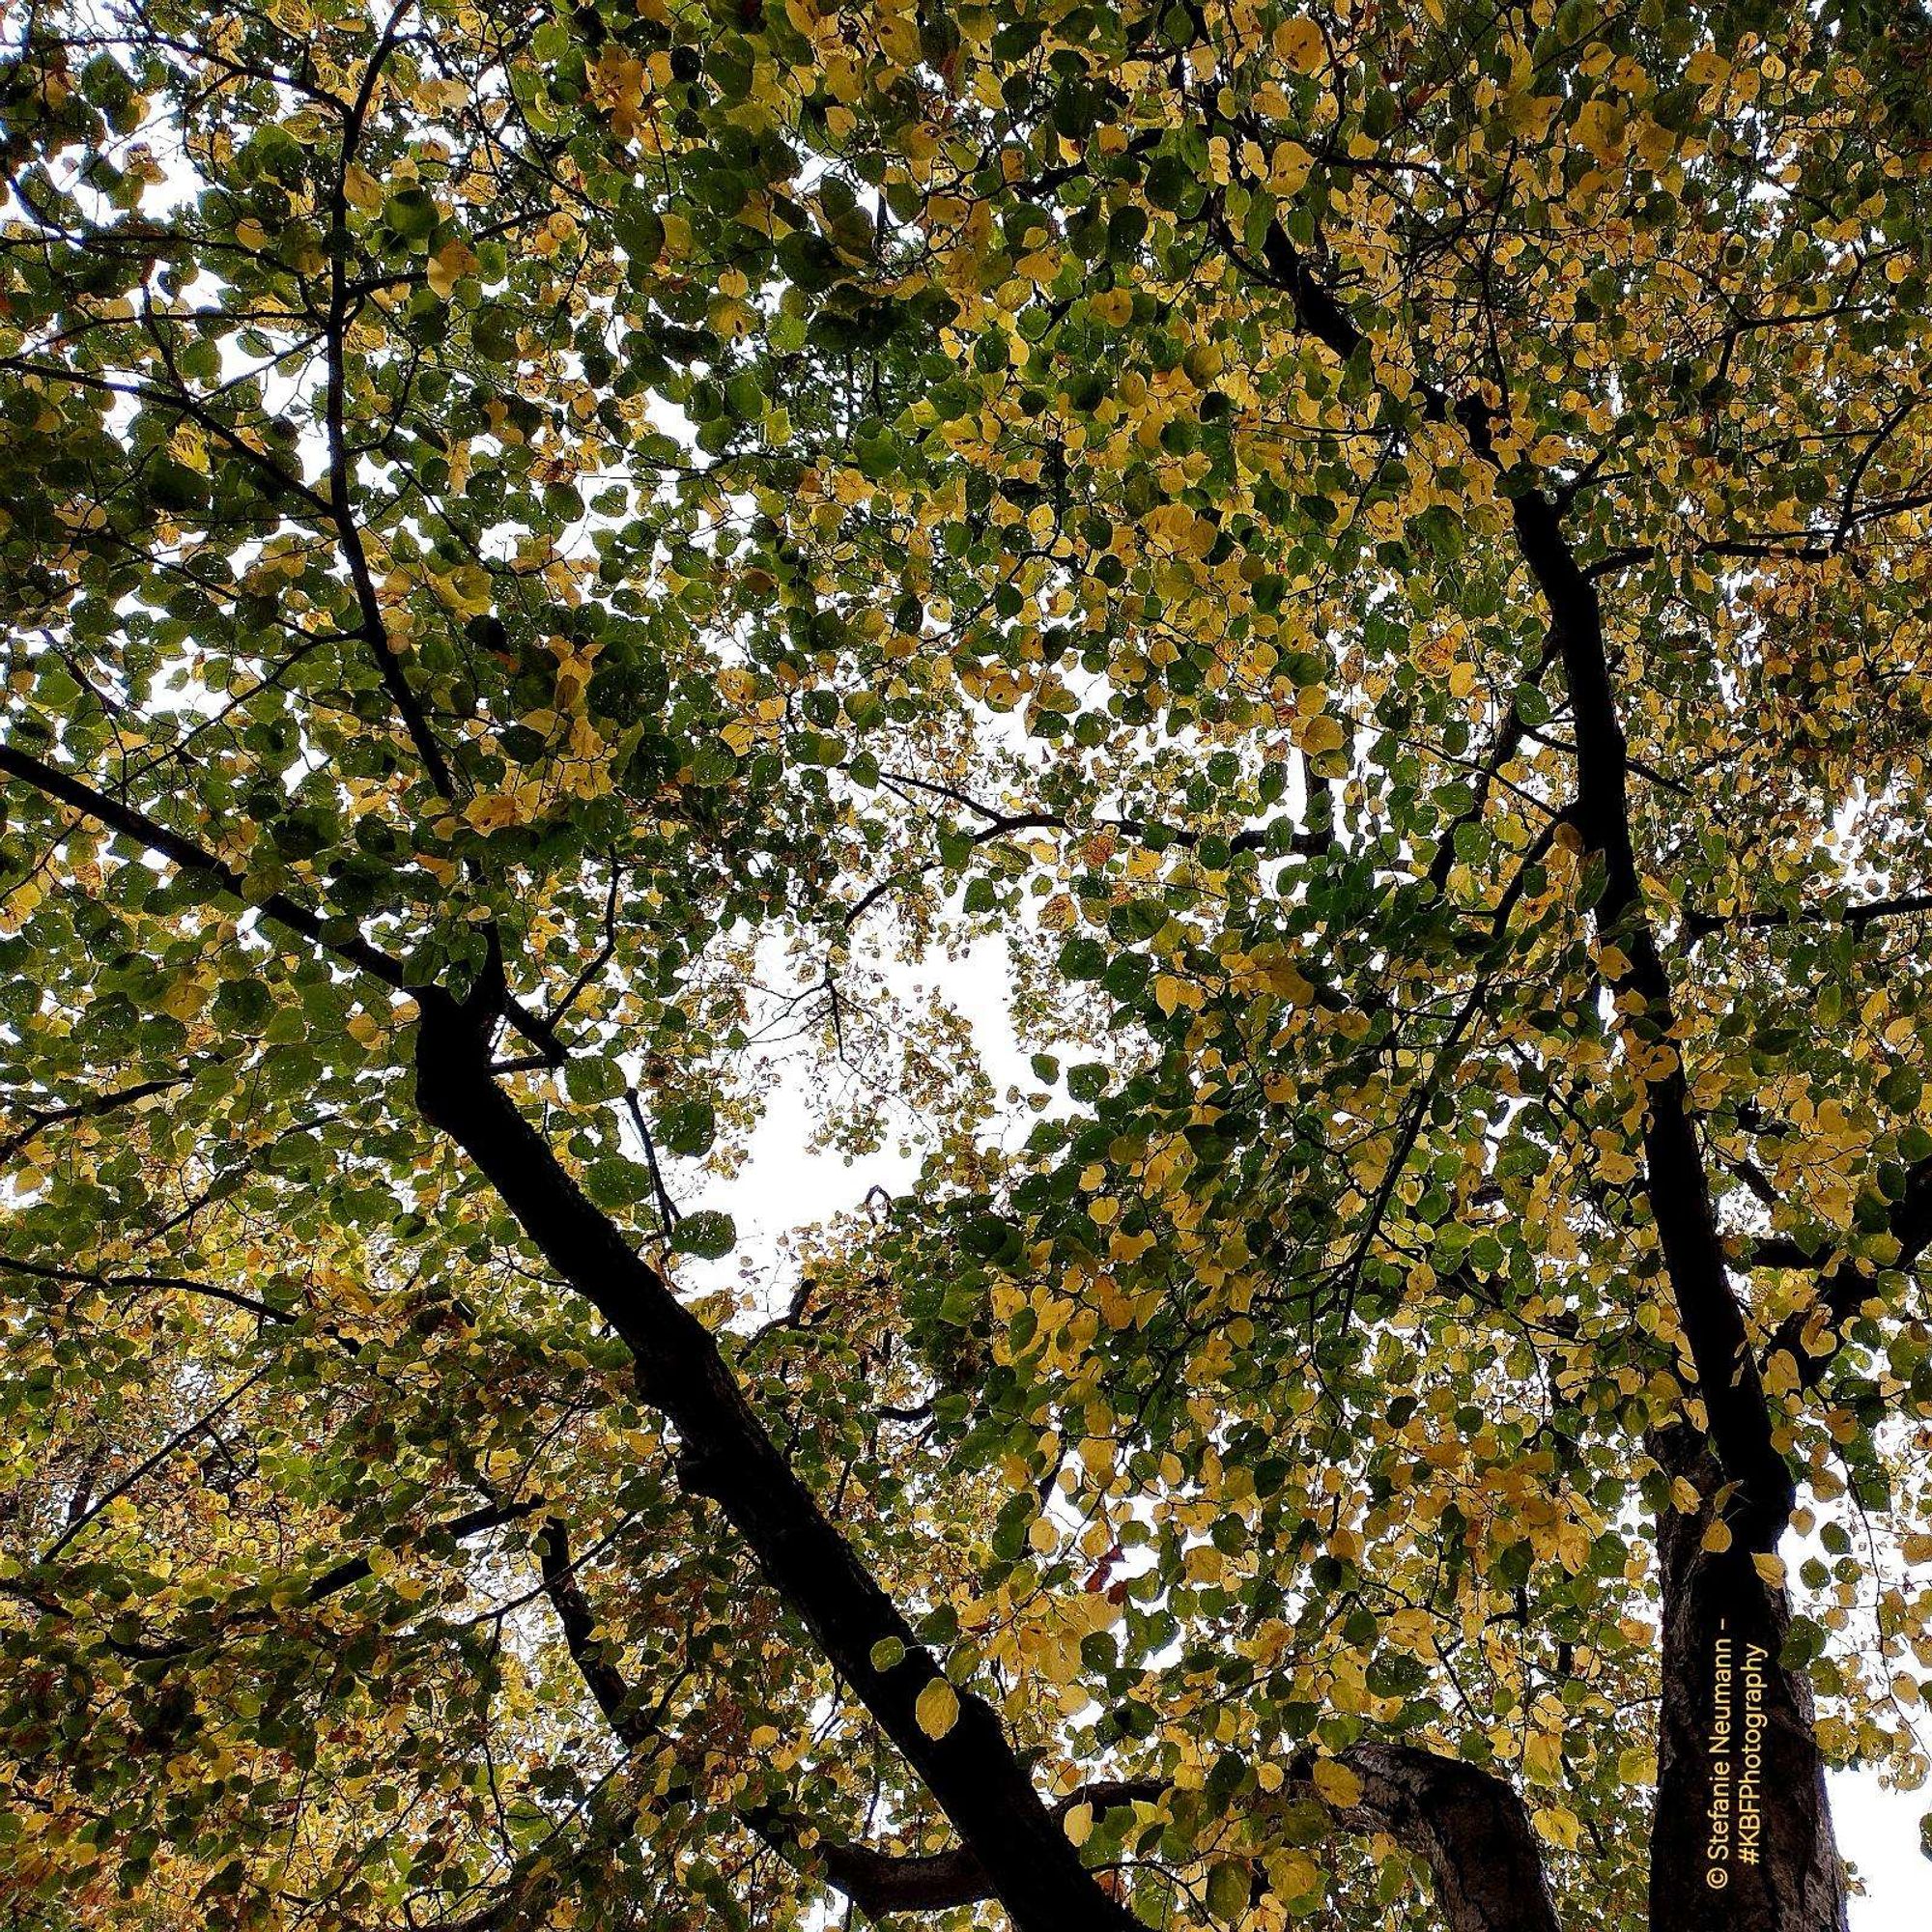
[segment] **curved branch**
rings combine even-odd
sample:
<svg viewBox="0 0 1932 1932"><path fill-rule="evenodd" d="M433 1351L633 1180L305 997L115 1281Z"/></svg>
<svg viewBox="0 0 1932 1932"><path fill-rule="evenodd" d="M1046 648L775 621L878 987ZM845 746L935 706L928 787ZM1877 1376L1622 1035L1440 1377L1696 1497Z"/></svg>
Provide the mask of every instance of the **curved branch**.
<svg viewBox="0 0 1932 1932"><path fill-rule="evenodd" d="M1724 1475L1738 1486L1735 1524L1755 1549L1773 1548L1796 1497L1790 1469L1774 1442L1770 1412L1741 1310L1731 1286L1680 1058L1671 1047L1668 1072L1646 1077L1645 1173L1665 1268ZM1606 879L1594 910L1597 927L1627 963L1608 978L1613 991L1636 1005L1646 1031L1667 1047L1674 1022L1670 984L1643 905L1630 824L1627 781L1630 759L1609 673L1598 590L1562 532L1562 508L1526 482L1505 484L1519 549L1550 613L1550 644L1561 659L1575 715L1578 785L1571 818L1587 850L1603 854ZM1264 261L1242 266L1288 296L1299 326L1346 362L1362 347L1363 334L1277 222L1264 237ZM1475 397L1455 404L1438 387L1421 387L1424 415L1460 422L1478 456L1499 473L1504 466L1491 439L1489 409Z"/></svg>
<svg viewBox="0 0 1932 1932"><path fill-rule="evenodd" d="M1813 1259L1790 1243L1773 1239L1757 1243L1751 1259L1759 1264L1817 1268L1819 1291L1816 1301L1786 1316L1766 1344L1762 1357L1767 1368L1779 1353L1790 1358L1798 1389L1814 1388L1840 1348L1840 1329L1857 1316L1873 1290L1871 1280L1851 1257L1836 1252ZM1898 1254L1888 1265L1894 1270L1910 1270L1932 1246L1932 1158L1917 1163L1907 1174L1905 1190L1889 1208L1887 1229L1898 1245Z"/></svg>
<svg viewBox="0 0 1932 1932"><path fill-rule="evenodd" d="M1361 1800L1334 1815L1347 1830L1384 1832L1429 1865L1449 1932L1559 1932L1542 1857L1526 1809L1512 1785L1478 1767L1406 1745L1365 1743L1341 1755L1361 1782ZM741 1812L741 1821L789 1862L818 1875L869 1918L956 1909L999 1896L994 1881L977 1853L964 1843L936 1853L897 1854L825 1836L810 1819L781 1805L764 1804ZM554 1518L546 1525L539 1552L545 1592L556 1612L566 1647L615 1737L630 1749L641 1749L652 1730L622 1674L594 1634L597 1621L571 1565L566 1524ZM1051 1809L1056 1822L1083 1804L1096 1813L1135 1803L1158 1804L1169 1788L1163 1779L1093 1780L1059 1800ZM1296 1787L1313 1794L1305 1761L1297 1766ZM802 1842L808 1831L815 1837L809 1851Z"/></svg>
<svg viewBox="0 0 1932 1932"><path fill-rule="evenodd" d="M1559 1932L1559 1923L1527 1809L1509 1783L1472 1765L1402 1744L1359 1744L1339 1759L1356 1774L1363 1791L1358 1804L1334 1811L1338 1825L1350 1832L1383 1832L1429 1865L1437 1904L1450 1932ZM985 1875L964 1847L917 1856L895 1856L859 1845L823 1842L812 1852L828 1881L868 1916L958 1908L992 1896ZM1168 1789L1162 1781L1104 1780L1080 1787L1055 1805L1060 1816L1083 1804L1098 1812L1131 1803L1157 1803ZM1290 1791L1314 1793L1304 1775Z"/></svg>
<svg viewBox="0 0 1932 1932"><path fill-rule="evenodd" d="M1541 1851L1524 1803L1510 1783L1475 1766L1406 1745L1364 1743L1344 1753L1343 1761L1362 1778L1363 1800L1343 1820L1381 1830L1430 1865L1437 1901L1451 1932L1557 1932L1559 1922L1547 1881Z"/></svg>
<svg viewBox="0 0 1932 1932"><path fill-rule="evenodd" d="M198 842L12 745L0 744L0 770L47 797L162 855L176 865L205 877L215 889L254 906L263 915L398 991L410 990L403 962L366 941L358 932L330 931L333 923L278 892L250 900L242 875Z"/></svg>
<svg viewBox="0 0 1932 1932"><path fill-rule="evenodd" d="M397 992L416 998L424 989L412 982L406 963L371 942L347 919L329 919L280 892L251 897L242 875L208 848L136 809L11 745L0 743L0 770L38 793L102 825L205 879L213 889L242 901L264 917ZM537 1052L544 1066L561 1065L565 1052L553 1027L515 999L500 993L497 1010ZM497 941L494 926L489 934L494 952Z"/></svg>

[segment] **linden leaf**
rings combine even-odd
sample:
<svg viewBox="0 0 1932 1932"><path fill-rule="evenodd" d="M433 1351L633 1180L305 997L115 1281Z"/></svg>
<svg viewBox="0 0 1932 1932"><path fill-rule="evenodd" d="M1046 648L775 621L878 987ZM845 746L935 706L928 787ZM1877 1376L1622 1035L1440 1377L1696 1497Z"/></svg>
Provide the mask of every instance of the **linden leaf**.
<svg viewBox="0 0 1932 1932"><path fill-rule="evenodd" d="M1252 1882L1249 1865L1239 1861L1224 1861L1213 1865L1208 1872L1206 1889L1207 1904L1211 1917L1224 1923L1232 1923L1246 1911L1252 1893Z"/></svg>
<svg viewBox="0 0 1932 1932"><path fill-rule="evenodd" d="M1327 51L1325 40L1318 23L1308 15L1298 15L1284 22L1275 29L1272 39L1273 50L1297 73L1313 73L1324 63Z"/></svg>
<svg viewBox="0 0 1932 1932"><path fill-rule="evenodd" d="M452 240L444 244L431 256L426 268L426 278L431 289L440 298L447 299L462 277L472 272L478 267L478 256L461 240Z"/></svg>
<svg viewBox="0 0 1932 1932"><path fill-rule="evenodd" d="M1539 1807L1533 1814L1532 1822L1541 1835L1567 1850L1575 1850L1580 1841L1582 1831L1580 1820L1569 1808L1558 1806Z"/></svg>
<svg viewBox="0 0 1932 1932"><path fill-rule="evenodd" d="M915 1718L922 1731L935 1741L944 1738L955 1724L959 1712L959 1700L952 1685L943 1677L935 1676L920 1692L915 1704Z"/></svg>
<svg viewBox="0 0 1932 1932"><path fill-rule="evenodd" d="M1312 1767L1311 1777L1319 1794L1332 1808L1350 1809L1361 1802L1363 1787L1360 1777L1351 1768L1333 1758L1318 1758Z"/></svg>
<svg viewBox="0 0 1932 1932"><path fill-rule="evenodd" d="M675 1251L709 1260L721 1259L736 1245L737 1234L734 1218L724 1211L704 1209L684 1215L677 1223L672 1233L670 1245Z"/></svg>

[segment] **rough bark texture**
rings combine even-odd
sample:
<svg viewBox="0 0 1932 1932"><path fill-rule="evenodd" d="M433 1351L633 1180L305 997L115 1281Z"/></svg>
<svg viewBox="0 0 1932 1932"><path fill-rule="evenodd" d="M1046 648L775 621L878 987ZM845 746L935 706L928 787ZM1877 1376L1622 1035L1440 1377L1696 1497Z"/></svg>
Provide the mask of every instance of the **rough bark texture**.
<svg viewBox="0 0 1932 1932"><path fill-rule="evenodd" d="M1557 1932L1558 1918L1547 1885L1540 1848L1523 1803L1511 1785L1476 1767L1406 1746L1363 1744L1345 1755L1364 1783L1359 1814L1426 1861L1434 1877L1436 1903L1449 1932Z"/></svg>
<svg viewBox="0 0 1932 1932"><path fill-rule="evenodd" d="M1448 1932L1559 1932L1559 1922L1545 1877L1541 1853L1526 1808L1511 1784L1476 1767L1409 1746L1370 1743L1346 1750L1340 1759L1362 1779L1362 1801L1336 1816L1347 1831L1381 1831L1429 1864L1437 1911ZM825 1841L813 1853L828 1881L872 1918L888 1912L936 1911L991 1897L987 1874L965 1847L923 1856L898 1857L863 1846ZM1157 1801L1164 1788L1156 1781L1128 1781L1086 1785L1058 1804L1058 1815L1085 1803L1097 1812L1122 1803Z"/></svg>
<svg viewBox="0 0 1932 1932"><path fill-rule="evenodd" d="M1511 1784L1472 1765L1406 1745L1363 1743L1341 1754L1362 1782L1361 1802L1336 1815L1344 1829L1384 1832L1430 1866L1437 1906L1449 1932L1560 1932L1528 1810ZM868 1918L953 1909L997 1896L993 1878L973 1848L964 1844L928 1854L898 1854L827 1837L815 1822L779 1805L765 1804L741 1813L744 1823L789 1861L815 1871ZM610 1652L595 1636L596 1618L570 1562L567 1526L554 1518L547 1523L540 1550L542 1577L571 1657L617 1739L632 1750L644 1748L653 1733ZM1159 1779L1093 1781L1055 1803L1055 1821L1081 1804L1099 1813L1113 1806L1158 1802L1167 1788ZM1304 1761L1292 1788L1312 1794Z"/></svg>
<svg viewBox="0 0 1932 1932"><path fill-rule="evenodd" d="M1032 1784L989 1705L962 1692L957 1720L942 1739L929 1738L917 1722L914 1704L939 1666L782 1456L747 1402L711 1337L611 1220L586 1198L489 1073L487 1031L502 1008L502 988L492 974L468 1004L426 988L418 1032L417 1098L423 1116L468 1151L553 1266L606 1316L633 1350L640 1393L679 1431L679 1479L690 1492L713 1498L754 1553L766 1576L810 1629L825 1656L884 1728L974 1853L1019 1932L1130 1932L1135 1922L1098 1885ZM903 1652L890 1669L876 1668L871 1658L889 1639Z"/></svg>
<svg viewBox="0 0 1932 1932"><path fill-rule="evenodd" d="M1784 1592L1765 1583L1741 1541L1719 1553L1702 1549L1719 1474L1712 1457L1686 1433L1672 1432L1676 1439L1656 1445L1674 1472L1690 1480L1705 1500L1696 1515L1666 1512L1659 1536L1664 1605L1658 1796L1651 1845L1650 1920L1653 1932L1845 1932L1846 1899L1805 1678L1777 1663L1789 1622ZM1755 1652L1762 1666L1762 1734L1754 1764L1749 1756L1747 1674ZM1757 1830L1750 1833L1741 1801L1747 1773L1755 1782Z"/></svg>

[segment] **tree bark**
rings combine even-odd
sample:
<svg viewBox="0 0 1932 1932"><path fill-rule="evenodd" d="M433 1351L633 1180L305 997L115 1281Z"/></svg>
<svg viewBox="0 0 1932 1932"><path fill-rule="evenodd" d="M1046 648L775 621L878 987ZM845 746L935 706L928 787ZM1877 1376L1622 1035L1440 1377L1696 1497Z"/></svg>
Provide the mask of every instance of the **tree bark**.
<svg viewBox="0 0 1932 1932"><path fill-rule="evenodd" d="M1669 1470L1697 1489L1701 1505L1693 1515L1666 1510L1658 1533L1663 1609L1658 1797L1652 1832L1649 1907L1652 1932L1845 1932L1846 1899L1819 1751L1808 1681L1778 1662L1790 1620L1784 1591L1762 1578L1742 1540L1718 1552L1702 1548L1703 1538L1717 1517L1720 1473L1710 1451L1688 1431L1674 1430L1654 1445Z"/></svg>
<svg viewBox="0 0 1932 1932"><path fill-rule="evenodd" d="M1806 1680L1780 1662L1788 1615L1782 1590L1766 1584L1750 1559L1775 1553L1795 1498L1795 1483L1777 1443L1749 1329L1730 1281L1678 1048L1666 1066L1645 1070L1644 1176L1665 1270L1705 1415L1701 1434L1685 1421L1667 1433L1669 1463L1690 1481L1700 1503L1694 1518L1669 1510L1659 1530L1663 1633L1658 1797L1651 1851L1651 1932L1831 1932L1845 1925L1844 1893ZM1544 600L1575 713L1578 793L1570 818L1605 873L1594 915L1599 934L1626 962L1606 978L1649 1042L1670 1042L1674 1020L1669 978L1644 909L1629 813L1627 747L1616 705L1597 589L1571 551L1558 503L1515 480L1507 488L1517 544ZM1723 1638L1734 1669L1744 1660L1762 1672L1761 1832L1754 1863L1710 1860L1717 1643ZM1303 327L1346 361L1362 340L1352 321L1277 226L1256 270L1291 298ZM1424 389L1426 413L1462 423L1477 455L1500 470L1482 408ZM1719 1512L1733 1541L1722 1556L1701 1550L1703 1533ZM1834 1320L1856 1307L1857 1285L1849 1279L1826 1298ZM1911 1232L1932 1240L1932 1213L1913 1199ZM1738 1717L1741 1677L1725 1685Z"/></svg>
<svg viewBox="0 0 1932 1932"><path fill-rule="evenodd" d="M1557 1932L1559 1922L1547 1883L1542 1855L1525 1805L1512 1785L1475 1766L1406 1746L1367 1743L1352 1747L1344 1758L1363 1780L1363 1800L1356 1809L1364 1824L1380 1829L1430 1864L1437 1903L1449 1932Z"/></svg>
<svg viewBox="0 0 1932 1932"><path fill-rule="evenodd" d="M1345 1830L1382 1831L1428 1862L1448 1932L1560 1932L1539 1847L1526 1808L1510 1783L1473 1765L1403 1744L1365 1742L1341 1754L1362 1782L1360 1802L1335 1814ZM829 1837L815 1830L811 1850L801 1850L803 1833L816 1823L773 1804L741 1813L745 1824L788 1860L816 1871L868 1918L953 1909L997 1896L993 1879L972 1847L963 1844L930 1854L895 1854ZM630 1749L643 1749L653 1732L609 1649L594 1634L596 1619L570 1561L567 1525L553 1518L539 1546L542 1577L570 1655L616 1738ZM1141 1778L1089 1782L1053 1805L1056 1821L1083 1803L1098 1813L1113 1806L1159 1800L1167 1788L1162 1780ZM1294 1790L1313 1793L1303 1764Z"/></svg>

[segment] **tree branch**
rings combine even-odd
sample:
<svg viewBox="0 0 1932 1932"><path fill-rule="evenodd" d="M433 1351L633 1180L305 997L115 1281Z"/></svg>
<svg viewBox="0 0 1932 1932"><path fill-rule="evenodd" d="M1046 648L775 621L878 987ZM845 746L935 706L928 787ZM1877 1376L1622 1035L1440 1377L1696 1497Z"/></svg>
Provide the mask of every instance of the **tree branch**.
<svg viewBox="0 0 1932 1932"><path fill-rule="evenodd" d="M1644 908L1630 824L1627 781L1629 758L1608 668L1598 591L1575 560L1553 507L1533 489L1510 498L1519 545L1545 599L1572 699L1577 743L1577 791L1571 818L1587 851L1601 854L1605 879L1593 910L1598 933L1622 965L1605 976L1658 1067L1644 1071L1647 1107L1643 1132L1646 1182L1665 1268L1698 1380L1713 1441L1726 1477L1740 1487L1733 1524L1756 1549L1772 1548L1796 1497L1791 1471L1774 1443L1771 1416L1744 1319L1729 1280L1708 1179L1694 1130L1681 1055L1672 1041L1674 1011L1668 978Z"/></svg>
<svg viewBox="0 0 1932 1932"><path fill-rule="evenodd" d="M1791 1242L1758 1242L1751 1259L1760 1265L1816 1266L1819 1283L1819 1296L1810 1307L1794 1311L1779 1323L1763 1350L1766 1368L1780 1353L1791 1358L1799 1389L1814 1388L1841 1346L1840 1329L1856 1317L1872 1291L1872 1282L1851 1257L1835 1253L1814 1261ZM1911 1269L1932 1245L1932 1158L1918 1162L1908 1172L1905 1190L1889 1210L1888 1227L1900 1251L1889 1266L1900 1271Z"/></svg>
<svg viewBox="0 0 1932 1932"><path fill-rule="evenodd" d="M134 808L108 797L69 773L65 774L13 746L0 743L0 771L207 879L218 891L252 905L264 916L400 992L412 992L403 962L376 947L355 931L330 931L331 923L280 892L250 900L242 875L205 847Z"/></svg>
<svg viewBox="0 0 1932 1932"><path fill-rule="evenodd" d="M324 407L328 467L328 519L335 528L358 609L360 634L372 653L383 681L436 789L448 800L455 797L454 776L396 655L378 597L353 504L353 481L346 427L346 341L349 323L348 261L349 255L347 178L382 70L395 44L396 31L413 0L403 0L391 14L368 64L345 125L328 200L329 250L329 294L325 331L326 384Z"/></svg>
<svg viewBox="0 0 1932 1932"><path fill-rule="evenodd" d="M1335 1814L1348 1830L1383 1831L1428 1862L1450 1932L1557 1932L1558 1924L1533 1830L1522 1802L1510 1785L1477 1767L1405 1745L1366 1743L1341 1755L1362 1783L1361 1802ZM824 1836L810 1820L781 1805L766 1804L740 1813L743 1822L790 1862L817 1873L869 1918L956 1909L999 1896L993 1879L976 1853L964 1844L930 1854L896 1854ZM570 1565L566 1526L554 1518L546 1526L540 1553L544 1582L571 1656L616 1737L631 1749L642 1748L653 1727L640 1718L633 1691L593 1634L596 1619ZM1090 1781L1053 1805L1056 1822L1084 1804L1096 1814L1127 1804L1159 1802L1169 1788L1163 1779L1141 1778ZM1296 1766L1296 1785L1312 1795L1306 1763ZM800 1842L809 1830L816 1836L809 1851Z"/></svg>
<svg viewBox="0 0 1932 1932"><path fill-rule="evenodd" d="M1668 1070L1646 1078L1645 1165L1647 1187L1668 1276L1718 1452L1728 1478L1739 1485L1738 1522L1756 1548L1771 1548L1788 1515L1796 1492L1788 1466L1773 1443L1770 1414L1741 1312L1728 1279L1711 1194L1691 1121L1681 1059L1672 1046ZM1550 642L1562 663L1575 715L1578 784L1572 819L1587 850L1602 853L1606 880L1594 911L1599 932L1628 962L1610 980L1620 998L1634 998L1643 1034L1667 1046L1674 1021L1669 983L1643 908L1630 827L1627 783L1630 761L1608 668L1598 592L1561 532L1561 512L1530 484L1506 485L1518 545L1550 613ZM1289 295L1300 325L1345 361L1360 347L1362 335L1277 222L1267 231L1263 268L1268 280ZM1473 397L1454 404L1440 388L1422 385L1424 414L1461 423L1478 456L1500 471L1486 405Z"/></svg>
<svg viewBox="0 0 1932 1932"><path fill-rule="evenodd" d="M349 921L329 920L279 891L251 899L242 874L206 848L143 812L10 745L0 744L0 772L203 877L218 892L233 896L273 922L398 992L417 998L425 989L413 983L404 962L371 943ZM494 1009L538 1051L545 1065L558 1065L566 1055L554 1028L505 992L499 992ZM488 935L500 976L495 927Z"/></svg>
<svg viewBox="0 0 1932 1932"><path fill-rule="evenodd" d="M942 1737L929 1736L915 1713L920 1694L942 1675L938 1663L793 1469L749 1404L709 1332L678 1299L667 1278L584 1194L488 1072L487 1044L501 989L486 978L464 1003L436 988L423 991L417 1039L417 1099L422 1115L468 1151L553 1267L598 1308L632 1350L640 1395L680 1433L677 1478L688 1492L715 1500L832 1664L884 1729L980 1861L1018 1932L1131 1932L1133 1920L1098 1885L1034 1787L991 1707L970 1690L959 1692L957 1716Z"/></svg>

